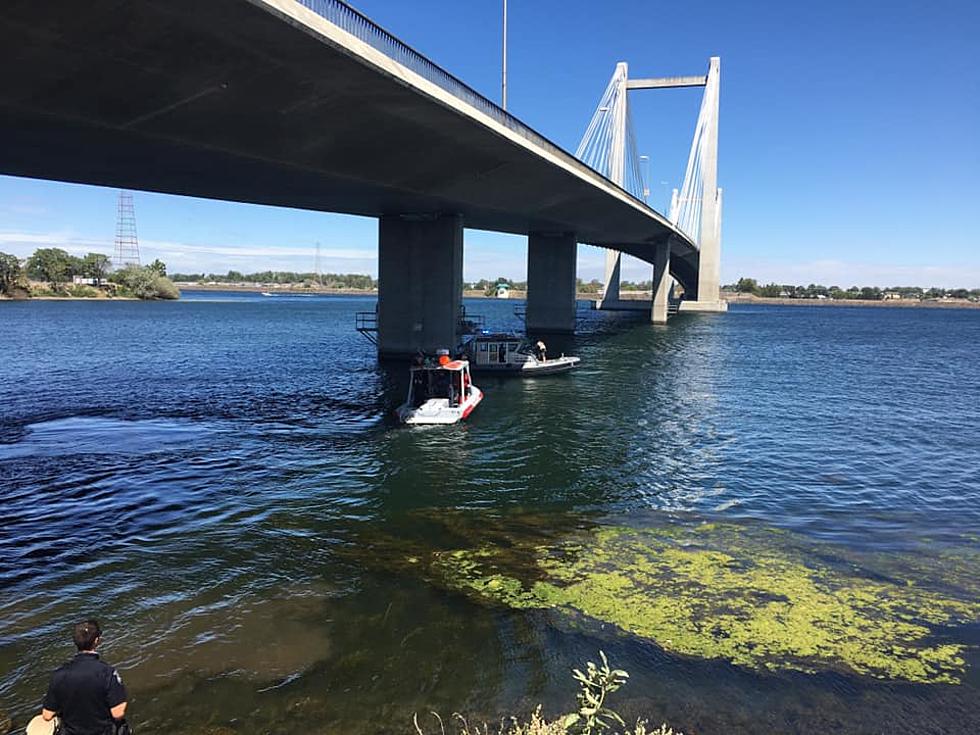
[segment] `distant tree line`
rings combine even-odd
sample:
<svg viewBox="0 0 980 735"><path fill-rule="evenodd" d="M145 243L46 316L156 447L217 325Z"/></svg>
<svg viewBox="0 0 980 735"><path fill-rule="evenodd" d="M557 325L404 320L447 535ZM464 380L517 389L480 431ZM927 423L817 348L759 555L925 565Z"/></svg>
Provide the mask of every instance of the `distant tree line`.
<svg viewBox="0 0 980 735"><path fill-rule="evenodd" d="M488 295L492 295L496 290L499 284L506 284L511 290L527 292L527 281L517 281L503 277L491 280L485 279L465 284L465 289L482 291ZM576 282L577 293L586 294L600 294L603 289L603 283L595 278L587 282L577 277ZM634 282L622 281L620 287L622 291L650 291L652 287L652 281Z"/></svg>
<svg viewBox="0 0 980 735"><path fill-rule="evenodd" d="M173 273L171 279L178 282L267 285L303 285L310 286L321 285L325 288L352 289L369 290L377 287L377 281L368 274L346 274L326 273L317 275L311 272L265 271L245 274L236 270L229 270L226 274L204 273Z"/></svg>
<svg viewBox="0 0 980 735"><path fill-rule="evenodd" d="M174 273L170 276L173 281L187 283L237 284L280 286L299 286L312 287L320 285L325 288L370 290L377 288L377 280L369 275L328 273L318 275L312 272L268 271L245 273L235 270L222 274L200 272L194 273ZM488 295L494 294L499 284L505 284L510 290L523 292L527 290L527 282L515 280L501 276L495 279L481 279L476 281L464 283L464 289L480 291ZM587 281L577 279L577 293L601 293L603 286L601 281L594 279ZM649 291L652 286L650 281L633 283L624 280L621 284L621 290Z"/></svg>
<svg viewBox="0 0 980 735"><path fill-rule="evenodd" d="M812 283L808 286L772 283L761 285L755 279L742 277L736 283L723 286L724 290L755 295L764 298L828 299L841 300L882 300L890 298L897 298L911 300L922 300L947 298L980 300L980 289L959 289L925 288L914 286L897 286L885 288L866 286L862 287L852 286L845 289L838 286L826 286Z"/></svg>
<svg viewBox="0 0 980 735"><path fill-rule="evenodd" d="M109 256L98 253L89 253L82 257L72 255L60 248L40 248L24 260L8 253L0 253L0 294L17 297L50 296L96 297L109 295L132 297L143 299L179 299L179 291L167 277L166 265L158 259L146 266L131 266L113 270ZM72 283L77 276L91 282L83 284Z"/></svg>

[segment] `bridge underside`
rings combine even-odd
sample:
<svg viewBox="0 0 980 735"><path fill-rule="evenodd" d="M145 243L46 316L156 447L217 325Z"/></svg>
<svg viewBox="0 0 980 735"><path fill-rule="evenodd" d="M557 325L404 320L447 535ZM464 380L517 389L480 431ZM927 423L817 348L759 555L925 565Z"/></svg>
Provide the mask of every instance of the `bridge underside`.
<svg viewBox="0 0 980 735"><path fill-rule="evenodd" d="M699 254L697 250L690 247L686 244L675 240L672 244L670 253L669 266L670 275L684 288L685 299L698 299L698 280ZM656 249L645 246L636 247L630 246L621 246L615 249L654 265L656 256Z"/></svg>
<svg viewBox="0 0 980 735"><path fill-rule="evenodd" d="M467 227L523 234L538 230L573 231L580 242L644 244L669 231L667 223L526 146L497 134L468 110L430 97L304 25L284 17L271 2L242 0L131 0L94 0L81 7L73 0L6 0L0 7L0 171L8 174L371 216L423 212L462 215Z"/></svg>
<svg viewBox="0 0 980 735"><path fill-rule="evenodd" d="M457 217L466 227L510 233L572 233L578 242L613 247L652 263L656 244L675 232L668 222L571 157L531 141L388 59L380 62L374 50L340 37L336 28L291 0L92 0L82 5L75 0L4 0L0 12L0 173L208 198L371 216ZM698 252L683 236L675 243L671 269L689 292L696 288Z"/></svg>

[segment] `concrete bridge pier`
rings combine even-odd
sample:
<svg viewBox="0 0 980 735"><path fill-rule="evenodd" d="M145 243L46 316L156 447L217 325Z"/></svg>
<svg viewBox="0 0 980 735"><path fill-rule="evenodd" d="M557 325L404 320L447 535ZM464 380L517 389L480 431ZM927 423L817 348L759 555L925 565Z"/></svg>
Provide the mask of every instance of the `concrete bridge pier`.
<svg viewBox="0 0 980 735"><path fill-rule="evenodd" d="M670 256L671 244L669 238L666 241L657 245L655 251L652 284L652 297L651 322L655 324L666 324L668 319L669 298L671 287L670 264Z"/></svg>
<svg viewBox="0 0 980 735"><path fill-rule="evenodd" d="M611 249L607 249L605 255L605 282L602 294L600 308L605 308L604 305L608 303L611 308L615 308L615 304L620 301L621 265L622 253L616 250Z"/></svg>
<svg viewBox="0 0 980 735"><path fill-rule="evenodd" d="M452 349L458 344L462 290L463 244L463 219L457 215L391 215L381 217L379 224L379 277L377 318L378 354L380 358L408 358L420 350L431 352L441 348Z"/></svg>
<svg viewBox="0 0 980 735"><path fill-rule="evenodd" d="M527 334L537 333L574 334L576 322L576 267L577 245L574 232L531 232L528 239L528 263L526 319Z"/></svg>

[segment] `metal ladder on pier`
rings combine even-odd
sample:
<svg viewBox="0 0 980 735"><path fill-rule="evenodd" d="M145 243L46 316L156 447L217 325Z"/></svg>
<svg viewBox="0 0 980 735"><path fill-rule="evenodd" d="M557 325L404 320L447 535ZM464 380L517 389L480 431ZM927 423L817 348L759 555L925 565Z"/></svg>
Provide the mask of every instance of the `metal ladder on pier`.
<svg viewBox="0 0 980 735"><path fill-rule="evenodd" d="M369 311L356 312L356 330L364 336L373 344L377 347L378 341L377 310Z"/></svg>
<svg viewBox="0 0 980 735"><path fill-rule="evenodd" d="M377 310L355 312L355 329L376 346L378 345L378 317ZM461 305L460 312L460 319L458 327L460 335L476 334L484 330L486 325L484 315L476 314L467 314L465 306Z"/></svg>

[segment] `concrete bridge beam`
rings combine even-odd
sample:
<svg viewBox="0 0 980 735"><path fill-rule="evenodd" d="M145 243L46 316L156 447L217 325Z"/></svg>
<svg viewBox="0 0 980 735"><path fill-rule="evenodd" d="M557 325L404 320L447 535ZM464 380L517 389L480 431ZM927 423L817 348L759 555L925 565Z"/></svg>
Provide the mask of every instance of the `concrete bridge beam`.
<svg viewBox="0 0 980 735"><path fill-rule="evenodd" d="M378 353L381 358L409 358L419 350L431 353L440 348L451 349L458 345L462 291L463 244L463 219L457 215L424 217L403 215L381 216L379 225Z"/></svg>
<svg viewBox="0 0 980 735"><path fill-rule="evenodd" d="M577 245L574 233L531 232L528 241L528 287L526 313L526 327L528 333L574 333L576 321L576 267Z"/></svg>

